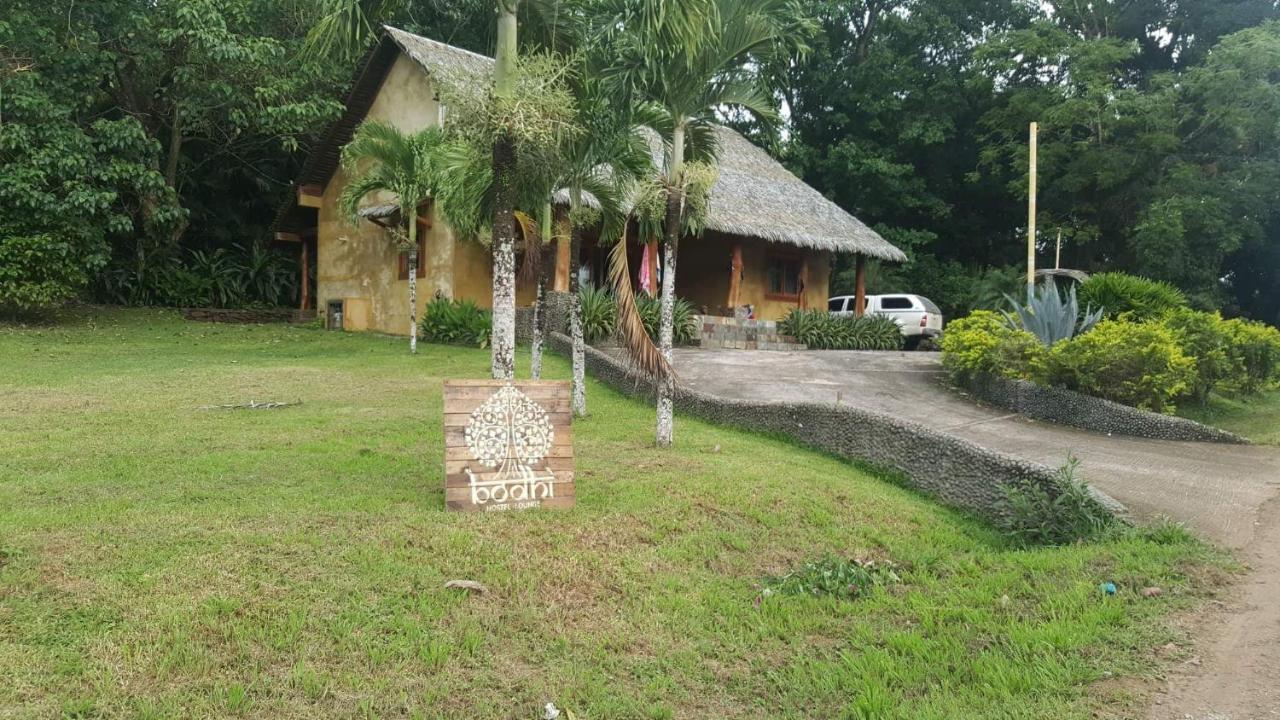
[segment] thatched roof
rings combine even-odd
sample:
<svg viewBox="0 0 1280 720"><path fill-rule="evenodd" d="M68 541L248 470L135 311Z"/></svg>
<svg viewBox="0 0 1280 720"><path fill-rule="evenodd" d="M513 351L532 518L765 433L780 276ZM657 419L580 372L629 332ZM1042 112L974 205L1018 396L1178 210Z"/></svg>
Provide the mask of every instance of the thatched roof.
<svg viewBox="0 0 1280 720"><path fill-rule="evenodd" d="M718 179L710 192L708 230L825 251L857 253L891 261L906 261L906 256L873 230L802 181L764 151L730 128L716 127L716 135L719 145ZM370 55L349 98L348 109L307 163L301 182L326 183L337 166L338 155L366 111L390 65L387 51L400 49L431 75L484 75L491 71L493 59L394 28L386 27L383 39ZM655 133L648 136L656 158L662 159L662 145Z"/></svg>

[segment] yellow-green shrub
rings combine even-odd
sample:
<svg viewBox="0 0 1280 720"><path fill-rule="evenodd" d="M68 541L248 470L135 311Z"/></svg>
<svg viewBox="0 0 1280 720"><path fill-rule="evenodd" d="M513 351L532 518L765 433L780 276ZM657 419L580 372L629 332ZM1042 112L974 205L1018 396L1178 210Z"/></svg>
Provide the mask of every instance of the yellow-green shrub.
<svg viewBox="0 0 1280 720"><path fill-rule="evenodd" d="M1221 383L1239 383L1243 376L1243 362L1237 354L1232 352L1232 337L1227 324L1218 313L1201 312L1185 308L1177 308L1166 313L1161 322L1172 333L1184 353L1195 360L1195 377L1188 394L1202 404L1206 402L1211 391Z"/></svg>
<svg viewBox="0 0 1280 720"><path fill-rule="evenodd" d="M965 382L981 375L995 375L1008 378L1033 379L1038 375L1047 352L1032 333L1010 327L1002 316L994 312L980 310L948 324L942 340L943 365L957 382Z"/></svg>
<svg viewBox="0 0 1280 720"><path fill-rule="evenodd" d="M1280 330L1260 322L1241 319L1224 321L1224 329L1229 339L1228 352L1240 365L1241 371L1233 384L1234 388L1243 392L1254 393L1280 380Z"/></svg>
<svg viewBox="0 0 1280 720"><path fill-rule="evenodd" d="M1071 340L1055 344L1049 351L1046 363L1046 381L1086 394L1141 408L1161 412L1172 412L1174 400L1190 391L1196 379L1195 360L1183 352L1173 331L1159 323L1137 323L1119 320L1101 322L1090 331Z"/></svg>

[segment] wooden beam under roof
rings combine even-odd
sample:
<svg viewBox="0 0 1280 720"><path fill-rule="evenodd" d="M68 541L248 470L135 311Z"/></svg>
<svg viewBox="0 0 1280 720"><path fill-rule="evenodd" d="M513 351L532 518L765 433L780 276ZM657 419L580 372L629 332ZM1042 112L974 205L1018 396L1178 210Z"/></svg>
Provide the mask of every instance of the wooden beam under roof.
<svg viewBox="0 0 1280 720"><path fill-rule="evenodd" d="M298 205L303 207L316 208L320 208L322 204L324 189L322 186L314 184L307 184L298 186Z"/></svg>

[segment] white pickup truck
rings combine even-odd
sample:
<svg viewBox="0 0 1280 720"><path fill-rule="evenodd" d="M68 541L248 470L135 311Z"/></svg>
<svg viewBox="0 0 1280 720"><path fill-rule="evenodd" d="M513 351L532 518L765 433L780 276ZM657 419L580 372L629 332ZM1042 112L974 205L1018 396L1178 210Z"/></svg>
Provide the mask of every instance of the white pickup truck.
<svg viewBox="0 0 1280 720"><path fill-rule="evenodd" d="M931 300L919 295L895 294L891 295L867 295L865 313L884 315L892 318L898 325L904 337L906 349L914 349L922 339L936 337L942 334L943 318L939 309ZM830 312L839 315L852 315L855 311L855 295L831 297L828 302Z"/></svg>

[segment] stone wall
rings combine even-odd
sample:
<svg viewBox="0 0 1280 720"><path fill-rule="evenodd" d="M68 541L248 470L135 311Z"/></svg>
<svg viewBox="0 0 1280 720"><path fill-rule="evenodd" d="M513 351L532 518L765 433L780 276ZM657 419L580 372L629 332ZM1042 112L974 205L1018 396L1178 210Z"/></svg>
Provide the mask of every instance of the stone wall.
<svg viewBox="0 0 1280 720"><path fill-rule="evenodd" d="M976 379L965 387L977 398L993 405L1040 420L1077 427L1094 432L1167 440L1198 441L1245 444L1249 441L1235 434L1183 418L1158 414L1061 388L1041 386L1027 381L988 376Z"/></svg>
<svg viewBox="0 0 1280 720"><path fill-rule="evenodd" d="M742 319L708 315L695 315L699 331L699 338L696 344L703 348L718 349L775 350L804 350L808 348L792 337L780 334L777 321L768 320Z"/></svg>
<svg viewBox="0 0 1280 720"><path fill-rule="evenodd" d="M557 332L568 333L568 322L571 294L564 292L551 291L546 294L544 301L543 311L547 313L547 332L552 333ZM517 342L522 344L532 342L533 306L524 307L518 307L516 311L516 326Z"/></svg>
<svg viewBox="0 0 1280 720"><path fill-rule="evenodd" d="M196 321L244 324L287 323L303 323L313 321L317 316L317 310L274 309L246 310L207 308L181 308L180 312L184 319Z"/></svg>
<svg viewBox="0 0 1280 720"><path fill-rule="evenodd" d="M847 406L832 404L745 401L720 398L684 386L677 389L676 407L682 412L716 423L757 431L782 434L802 444L852 460L865 462L900 474L906 484L948 503L994 520L1004 513L1005 486L1031 484L1057 489L1059 480L1054 469L982 448L970 442L907 421ZM652 382L635 374L625 364L590 346L585 357L588 371L619 391L652 402L654 395ZM1095 489L1094 494L1101 504L1116 515L1124 514L1125 506ZM553 334L549 340L551 348L568 353L569 339L562 334Z"/></svg>

